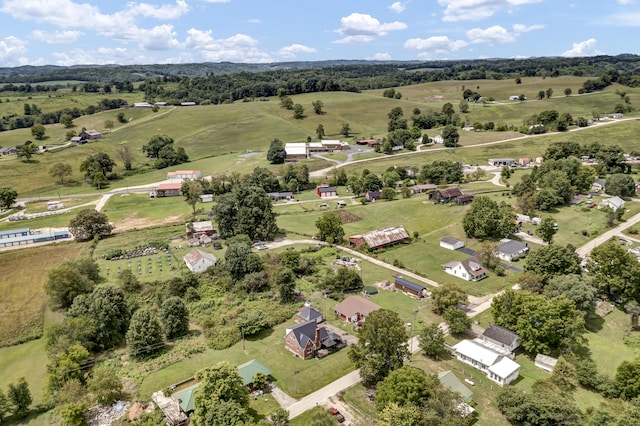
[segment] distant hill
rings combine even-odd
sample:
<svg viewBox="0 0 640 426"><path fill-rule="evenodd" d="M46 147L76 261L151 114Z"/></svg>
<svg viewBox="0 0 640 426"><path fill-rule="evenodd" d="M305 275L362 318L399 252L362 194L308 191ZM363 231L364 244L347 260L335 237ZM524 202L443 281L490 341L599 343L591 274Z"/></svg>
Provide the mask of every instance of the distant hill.
<svg viewBox="0 0 640 426"><path fill-rule="evenodd" d="M381 68L390 72L403 72L415 70L435 70L444 71L444 75L465 79L465 73L476 72L471 78L499 78L517 73L523 76L530 76L543 71L553 77L553 73L598 76L610 69L615 69L621 73L637 73L640 69L640 56L632 54L624 54L615 56L598 56L578 58L547 57L520 59L491 59L444 61L388 61L342 60L284 62L272 63L233 63L229 62L211 63L133 65L92 65L60 66L49 65L39 66L0 67L0 83L37 83L49 81L74 80L103 83L114 81L140 81L162 77L201 77L241 73L252 73L339 68L343 70L353 67L361 70L370 67Z"/></svg>

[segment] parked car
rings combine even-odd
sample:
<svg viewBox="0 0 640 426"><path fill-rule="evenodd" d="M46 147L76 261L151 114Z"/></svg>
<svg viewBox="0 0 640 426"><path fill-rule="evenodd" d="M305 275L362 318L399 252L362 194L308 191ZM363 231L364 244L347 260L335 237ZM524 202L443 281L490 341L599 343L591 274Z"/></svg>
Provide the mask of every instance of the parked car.
<svg viewBox="0 0 640 426"><path fill-rule="evenodd" d="M337 408L333 407L330 410L331 414L334 416L339 423L343 423L345 421L345 417L341 414Z"/></svg>

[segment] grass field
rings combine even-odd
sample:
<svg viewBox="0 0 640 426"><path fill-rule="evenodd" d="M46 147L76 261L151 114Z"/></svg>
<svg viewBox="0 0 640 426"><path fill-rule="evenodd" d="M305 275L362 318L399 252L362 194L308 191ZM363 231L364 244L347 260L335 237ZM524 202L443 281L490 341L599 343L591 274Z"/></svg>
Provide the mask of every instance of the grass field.
<svg viewBox="0 0 640 426"><path fill-rule="evenodd" d="M11 222L7 221L0 222L0 230L8 230L22 228L39 229L57 227L67 227L71 219L76 216L78 211L72 211L70 212L26 220L16 221Z"/></svg>
<svg viewBox="0 0 640 426"><path fill-rule="evenodd" d="M122 194L110 197L102 210L116 226L114 231L117 233L133 229L161 225L165 225L182 224L191 217L192 210L190 206L185 203L182 197L172 197L150 198L145 194ZM197 207L209 206L205 204L201 204Z"/></svg>
<svg viewBox="0 0 640 426"><path fill-rule="evenodd" d="M0 313L0 346L10 345L14 343L42 336L46 297L44 286L47 280L48 272L63 262L74 259L87 249L87 245L69 242L0 252L0 293L2 297Z"/></svg>

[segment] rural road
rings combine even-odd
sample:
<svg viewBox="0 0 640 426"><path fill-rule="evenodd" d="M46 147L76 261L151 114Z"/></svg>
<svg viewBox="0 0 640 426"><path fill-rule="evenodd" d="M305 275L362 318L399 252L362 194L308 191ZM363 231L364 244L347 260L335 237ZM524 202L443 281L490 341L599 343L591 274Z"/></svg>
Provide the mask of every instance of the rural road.
<svg viewBox="0 0 640 426"><path fill-rule="evenodd" d="M592 250L596 247L604 243L613 237L622 235L622 231L640 222L640 213L638 213L625 221L625 222L610 230L595 238L589 242L577 249L576 251L579 256L584 259L588 257Z"/></svg>

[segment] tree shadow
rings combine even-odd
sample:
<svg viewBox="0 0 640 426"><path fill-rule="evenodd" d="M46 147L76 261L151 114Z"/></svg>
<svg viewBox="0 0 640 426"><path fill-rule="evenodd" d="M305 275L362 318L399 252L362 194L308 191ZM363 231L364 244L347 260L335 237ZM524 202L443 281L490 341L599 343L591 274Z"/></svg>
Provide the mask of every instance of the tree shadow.
<svg viewBox="0 0 640 426"><path fill-rule="evenodd" d="M588 314L585 320L585 328L590 332L597 333L602 330L605 323L605 319L599 315L595 314Z"/></svg>

